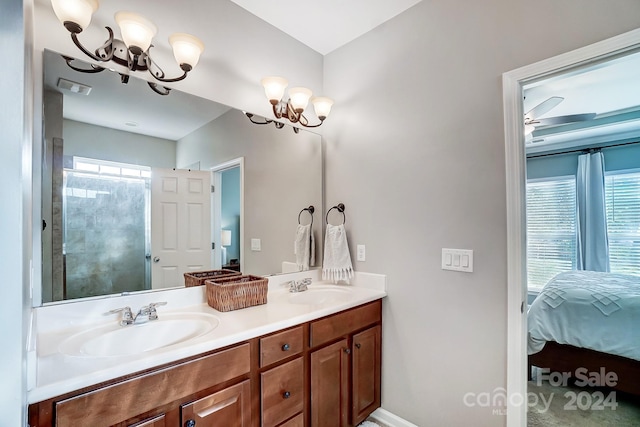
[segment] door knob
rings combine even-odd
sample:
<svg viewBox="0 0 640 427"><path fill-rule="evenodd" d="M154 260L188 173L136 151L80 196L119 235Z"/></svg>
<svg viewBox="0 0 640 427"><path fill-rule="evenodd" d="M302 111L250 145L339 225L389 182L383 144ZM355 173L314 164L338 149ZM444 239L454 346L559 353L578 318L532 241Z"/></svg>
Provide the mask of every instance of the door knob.
<svg viewBox="0 0 640 427"><path fill-rule="evenodd" d="M185 422L185 427L195 427L196 425L196 421L192 419L190 419Z"/></svg>
<svg viewBox="0 0 640 427"><path fill-rule="evenodd" d="M153 262L156 263L158 263L160 260L160 258L156 256L156 257L153 258ZM192 426L187 426L190 427Z"/></svg>
<svg viewBox="0 0 640 427"><path fill-rule="evenodd" d="M351 350L349 348L345 348L344 351L346 354L351 354Z"/></svg>

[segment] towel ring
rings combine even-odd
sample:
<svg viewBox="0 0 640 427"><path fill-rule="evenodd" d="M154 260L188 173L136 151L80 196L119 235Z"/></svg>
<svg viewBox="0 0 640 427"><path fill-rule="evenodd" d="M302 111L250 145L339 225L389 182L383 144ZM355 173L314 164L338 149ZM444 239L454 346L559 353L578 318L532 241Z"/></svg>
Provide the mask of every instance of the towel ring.
<svg viewBox="0 0 640 427"><path fill-rule="evenodd" d="M339 205L334 206L327 211L325 218L325 222L328 224L329 224L328 220L328 216L331 211L331 210L335 209L339 212L343 214L343 224L345 224L346 220L346 214L344 213L345 209L345 205L342 203L337 204Z"/></svg>
<svg viewBox="0 0 640 427"><path fill-rule="evenodd" d="M298 217L298 224L301 224L300 219L302 212L307 211L308 211L311 217L311 221L310 225L314 224L313 223L313 214L315 211L315 209L313 205L311 205L307 208L305 208L300 211Z"/></svg>

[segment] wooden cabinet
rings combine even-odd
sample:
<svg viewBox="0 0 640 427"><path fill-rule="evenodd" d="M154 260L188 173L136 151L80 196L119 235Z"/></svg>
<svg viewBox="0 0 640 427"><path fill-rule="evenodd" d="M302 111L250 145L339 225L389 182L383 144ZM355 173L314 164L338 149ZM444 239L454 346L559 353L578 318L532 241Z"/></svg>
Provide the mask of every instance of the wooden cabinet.
<svg viewBox="0 0 640 427"><path fill-rule="evenodd" d="M335 427L346 426L348 421L348 413L349 385L348 381L349 363L349 350L347 338L315 351L311 355L311 426L316 427Z"/></svg>
<svg viewBox="0 0 640 427"><path fill-rule="evenodd" d="M334 315L311 323L311 343L322 344L338 339L335 343L323 346L311 353L311 427L339 427L354 426L365 420L368 415L380 406L381 380L381 309L380 304L373 303Z"/></svg>
<svg viewBox="0 0 640 427"><path fill-rule="evenodd" d="M116 379L41 402L29 406L29 427L73 427L81 425L96 427L219 427L352 427L358 424L380 405L381 320L381 300L373 302L216 351Z"/></svg>
<svg viewBox="0 0 640 427"><path fill-rule="evenodd" d="M381 376L381 326L377 325L353 336L351 353L352 357L352 374L351 378L352 382L352 424L357 425L366 419L368 415L380 406Z"/></svg>

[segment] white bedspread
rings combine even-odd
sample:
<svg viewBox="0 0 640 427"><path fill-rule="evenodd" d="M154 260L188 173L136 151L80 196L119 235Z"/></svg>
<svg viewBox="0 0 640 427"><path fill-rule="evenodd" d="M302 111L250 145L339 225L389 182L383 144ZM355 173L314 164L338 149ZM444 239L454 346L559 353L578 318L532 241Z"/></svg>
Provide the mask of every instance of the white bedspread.
<svg viewBox="0 0 640 427"><path fill-rule="evenodd" d="M554 341L560 344L566 344L630 358L640 361L640 277L627 275L586 271L572 271L559 274L549 281L532 304L528 313L528 355L541 351L547 341Z"/></svg>

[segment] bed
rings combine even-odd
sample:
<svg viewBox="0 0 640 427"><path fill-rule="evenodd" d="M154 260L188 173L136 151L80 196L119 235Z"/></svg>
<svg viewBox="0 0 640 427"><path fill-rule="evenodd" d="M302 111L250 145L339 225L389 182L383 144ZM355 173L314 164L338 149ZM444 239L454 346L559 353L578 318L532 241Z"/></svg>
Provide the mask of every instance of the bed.
<svg viewBox="0 0 640 427"><path fill-rule="evenodd" d="M617 384L611 388L640 396L640 277L628 275L586 271L570 271L558 274L547 283L528 310L528 343L529 365L548 369L552 372L569 372L575 379L578 368L582 368L581 373L602 372L602 368L617 375Z"/></svg>

